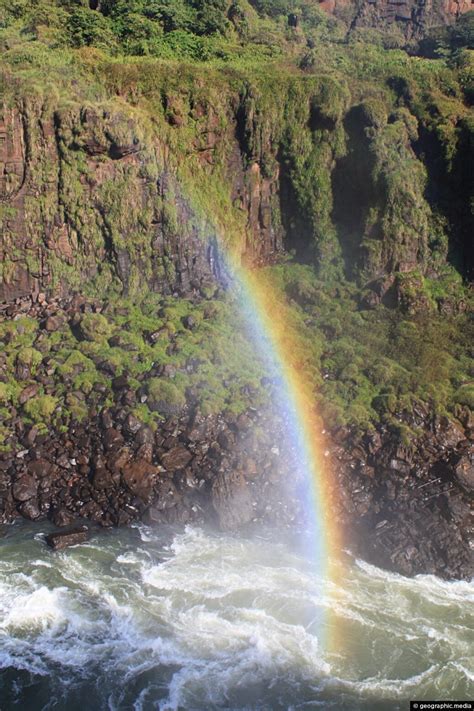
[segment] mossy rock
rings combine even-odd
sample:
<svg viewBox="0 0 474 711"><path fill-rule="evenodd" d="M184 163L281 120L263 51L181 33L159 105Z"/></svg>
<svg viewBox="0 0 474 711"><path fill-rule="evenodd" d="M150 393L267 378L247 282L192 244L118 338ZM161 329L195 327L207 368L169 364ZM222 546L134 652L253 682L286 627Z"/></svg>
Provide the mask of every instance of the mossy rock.
<svg viewBox="0 0 474 711"><path fill-rule="evenodd" d="M460 387L456 392L454 398L456 402L462 405L467 405L470 409L474 410L474 385L470 384Z"/></svg>
<svg viewBox="0 0 474 711"><path fill-rule="evenodd" d="M34 376L43 358L43 354L37 350L31 347L25 347L20 350L16 356L17 376L20 379L24 379L28 375L32 375Z"/></svg>
<svg viewBox="0 0 474 711"><path fill-rule="evenodd" d="M10 394L9 389L6 383L4 383L0 382L0 403L6 403L10 401Z"/></svg>
<svg viewBox="0 0 474 711"><path fill-rule="evenodd" d="M101 343L109 339L113 333L113 326L108 321L106 317L101 314L95 314L91 313L83 316L80 323L80 332L84 339L93 342Z"/></svg>
<svg viewBox="0 0 474 711"><path fill-rule="evenodd" d="M179 414L183 409L186 403L186 399L184 393L173 383L168 380L160 378L152 378L148 385L148 391L150 406L164 416L169 416Z"/></svg>

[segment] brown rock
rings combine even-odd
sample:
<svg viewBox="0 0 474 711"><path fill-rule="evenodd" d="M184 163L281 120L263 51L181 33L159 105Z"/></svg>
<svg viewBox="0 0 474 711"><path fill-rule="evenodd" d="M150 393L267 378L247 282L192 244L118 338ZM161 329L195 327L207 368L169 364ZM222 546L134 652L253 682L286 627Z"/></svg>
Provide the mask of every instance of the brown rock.
<svg viewBox="0 0 474 711"><path fill-rule="evenodd" d="M136 496L146 501L150 496L152 492L158 470L148 462L144 460L136 460L123 467L122 474L123 480L128 489Z"/></svg>
<svg viewBox="0 0 474 711"><path fill-rule="evenodd" d="M46 539L47 544L54 550L61 550L67 547L85 542L89 537L89 529L85 526L81 526L65 531L55 532L47 536Z"/></svg>
<svg viewBox="0 0 474 711"><path fill-rule="evenodd" d="M38 484L35 478L32 476L25 474L15 481L12 488L13 497L18 501L23 502L33 498L37 495L38 488Z"/></svg>
<svg viewBox="0 0 474 711"><path fill-rule="evenodd" d="M30 520L35 520L40 518L41 514L36 499L31 499L26 501L20 505L19 509L23 517L24 517Z"/></svg>
<svg viewBox="0 0 474 711"><path fill-rule="evenodd" d="M64 321L61 316L51 316L46 319L45 326L46 331L50 332L54 332L58 330L62 325Z"/></svg>
<svg viewBox="0 0 474 711"><path fill-rule="evenodd" d="M173 472L177 470L185 468L192 458L193 455L182 445L178 445L162 455L161 461L164 468L168 471Z"/></svg>
<svg viewBox="0 0 474 711"><path fill-rule="evenodd" d="M108 469L104 468L98 468L95 472L93 478L93 484L96 489L100 490L104 490L114 488L115 484L114 479L112 473Z"/></svg>
<svg viewBox="0 0 474 711"><path fill-rule="evenodd" d="M31 474L41 478L50 476L55 466L50 462L44 459L37 459L39 460L30 461L28 464L28 470Z"/></svg>
<svg viewBox="0 0 474 711"><path fill-rule="evenodd" d="M110 428L105 431L103 438L104 445L107 450L115 450L120 448L124 444L124 439L122 435L119 431L114 428Z"/></svg>
<svg viewBox="0 0 474 711"><path fill-rule="evenodd" d="M19 401L20 405L24 405L25 403L36 395L40 387L36 384L31 384L23 389L19 396Z"/></svg>
<svg viewBox="0 0 474 711"><path fill-rule="evenodd" d="M52 522L58 527L62 527L67 526L72 524L75 518L74 514L64 508L59 508L54 511L51 518Z"/></svg>
<svg viewBox="0 0 474 711"><path fill-rule="evenodd" d="M455 468L455 475L461 486L467 491L474 491L474 454L468 454L460 458Z"/></svg>

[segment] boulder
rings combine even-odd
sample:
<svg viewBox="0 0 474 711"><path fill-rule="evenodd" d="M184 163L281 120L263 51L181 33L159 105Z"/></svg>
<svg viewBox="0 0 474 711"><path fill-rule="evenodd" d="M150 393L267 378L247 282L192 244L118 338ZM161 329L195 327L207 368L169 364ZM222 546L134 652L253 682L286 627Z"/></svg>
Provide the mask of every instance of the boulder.
<svg viewBox="0 0 474 711"><path fill-rule="evenodd" d="M24 502L35 497L37 494L38 488L38 484L35 478L32 476L25 474L15 481L12 488L13 497L20 502Z"/></svg>
<svg viewBox="0 0 474 711"><path fill-rule="evenodd" d="M161 462L163 466L167 471L172 472L185 468L192 458L192 453L187 450L183 445L177 445L161 456Z"/></svg>
<svg viewBox="0 0 474 711"><path fill-rule="evenodd" d="M152 465L148 462L144 460L135 460L125 465L122 470L123 481L132 494L145 501L149 498L152 492L157 472L157 468Z"/></svg>
<svg viewBox="0 0 474 711"><path fill-rule="evenodd" d="M78 544L83 543L89 539L89 531L88 527L83 525L68 530L55 532L46 536L46 542L55 551Z"/></svg>

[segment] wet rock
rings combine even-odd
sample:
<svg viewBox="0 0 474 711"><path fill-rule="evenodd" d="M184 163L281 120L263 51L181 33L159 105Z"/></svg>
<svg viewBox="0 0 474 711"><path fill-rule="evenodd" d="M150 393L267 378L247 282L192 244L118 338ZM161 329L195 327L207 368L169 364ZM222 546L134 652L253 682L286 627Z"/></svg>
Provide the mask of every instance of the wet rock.
<svg viewBox="0 0 474 711"><path fill-rule="evenodd" d="M124 466L122 472L123 481L131 493L143 500L148 500L152 492L157 473L157 469L147 461L143 460L136 460Z"/></svg>
<svg viewBox="0 0 474 711"><path fill-rule="evenodd" d="M105 431L103 439L106 450L115 450L120 448L124 444L124 439L121 433L117 429L113 428L110 428Z"/></svg>
<svg viewBox="0 0 474 711"><path fill-rule="evenodd" d="M161 462L164 468L168 471L173 472L180 469L184 469L188 464L192 458L192 453L188 451L183 445L177 445L161 456Z"/></svg>
<svg viewBox="0 0 474 711"><path fill-rule="evenodd" d="M46 542L55 551L64 549L71 546L86 542L89 538L89 530L87 526L83 525L66 531L61 531L55 532L46 536Z"/></svg>
<svg viewBox="0 0 474 711"><path fill-rule="evenodd" d="M25 474L15 481L12 488L13 497L19 502L23 502L36 497L38 489L38 483L34 477Z"/></svg>
<svg viewBox="0 0 474 711"><path fill-rule="evenodd" d="M162 511L176 506L179 500L179 495L173 482L169 480L162 480L157 483L155 489L158 501L155 505L155 509Z"/></svg>
<svg viewBox="0 0 474 711"><path fill-rule="evenodd" d="M248 486L243 475L239 472L233 472L228 474L220 473L217 476L212 486L211 495L212 504L217 515L219 525L222 530L232 530L250 522L253 516L252 497Z"/></svg>

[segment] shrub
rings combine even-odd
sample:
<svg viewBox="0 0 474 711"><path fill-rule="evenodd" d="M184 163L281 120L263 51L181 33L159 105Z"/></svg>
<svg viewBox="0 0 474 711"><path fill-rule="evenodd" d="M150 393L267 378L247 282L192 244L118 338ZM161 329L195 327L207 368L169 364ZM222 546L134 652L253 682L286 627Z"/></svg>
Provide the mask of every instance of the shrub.
<svg viewBox="0 0 474 711"><path fill-rule="evenodd" d="M58 399L50 395L41 395L30 400L24 405L24 409L28 416L32 418L36 422L46 422L50 420L58 404Z"/></svg>

